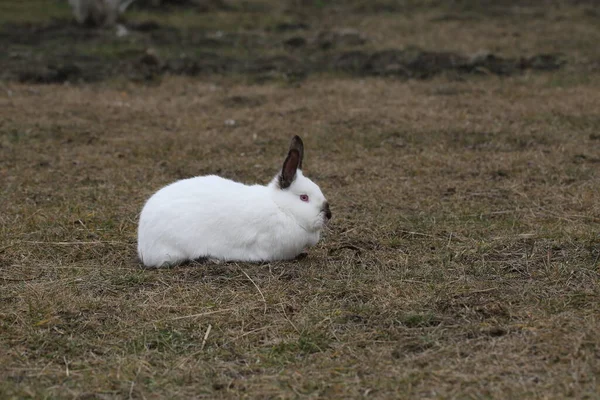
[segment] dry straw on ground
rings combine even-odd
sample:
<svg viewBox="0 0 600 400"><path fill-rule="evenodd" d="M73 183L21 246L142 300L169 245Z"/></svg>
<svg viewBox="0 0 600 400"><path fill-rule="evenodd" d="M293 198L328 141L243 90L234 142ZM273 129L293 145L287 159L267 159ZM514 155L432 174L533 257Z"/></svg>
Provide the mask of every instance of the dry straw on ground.
<svg viewBox="0 0 600 400"><path fill-rule="evenodd" d="M239 77L166 77L151 86L117 80L85 85L36 85L2 82L0 94L0 391L3 398L360 398L596 398L600 389L599 294L600 241L599 129L600 83L591 58L572 50L566 69L550 73L528 72L512 77L442 75L425 81L316 75L299 82L242 83ZM136 218L145 199L163 184L185 177L211 173L246 182L267 182L276 171L291 135L302 134L306 144L305 173L317 181L331 202L334 219L322 242L302 260L257 265L240 263L196 264L169 269L143 270L135 259ZM591 17L575 6L563 14L573 20ZM362 27L371 38L380 32L369 23ZM532 46L542 37L525 38L523 46ZM540 16L537 24L552 23Z"/></svg>

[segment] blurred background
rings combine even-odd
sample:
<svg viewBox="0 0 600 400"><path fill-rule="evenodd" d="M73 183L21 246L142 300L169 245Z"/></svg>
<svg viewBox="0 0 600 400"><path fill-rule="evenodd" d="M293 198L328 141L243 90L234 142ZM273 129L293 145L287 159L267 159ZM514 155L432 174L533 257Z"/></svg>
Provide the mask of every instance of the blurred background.
<svg viewBox="0 0 600 400"><path fill-rule="evenodd" d="M398 78L426 78L440 74L492 74L508 76L527 69L556 70L565 64L567 58L587 68L596 68L597 61L592 56L599 36L595 26L599 15L594 2L546 0L532 2L506 1L403 1L381 0L369 2L354 0L343 1L123 0L29 0L21 2L4 2L0 5L2 29L0 40L5 51L0 59L0 78L28 82L98 81L109 77L124 76L129 79L151 81L165 74L186 75L218 74L245 75L251 80L285 79L289 81L300 80L313 73L339 73L357 76L394 76Z"/></svg>

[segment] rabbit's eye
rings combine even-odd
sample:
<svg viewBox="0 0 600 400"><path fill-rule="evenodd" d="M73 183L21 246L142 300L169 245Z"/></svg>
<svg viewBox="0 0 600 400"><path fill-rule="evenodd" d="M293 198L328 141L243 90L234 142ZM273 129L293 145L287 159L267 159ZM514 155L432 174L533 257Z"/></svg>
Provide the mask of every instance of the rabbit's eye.
<svg viewBox="0 0 600 400"><path fill-rule="evenodd" d="M303 195L300 195L300 199L305 202L308 202L309 200L309 196L305 194L301 194Z"/></svg>

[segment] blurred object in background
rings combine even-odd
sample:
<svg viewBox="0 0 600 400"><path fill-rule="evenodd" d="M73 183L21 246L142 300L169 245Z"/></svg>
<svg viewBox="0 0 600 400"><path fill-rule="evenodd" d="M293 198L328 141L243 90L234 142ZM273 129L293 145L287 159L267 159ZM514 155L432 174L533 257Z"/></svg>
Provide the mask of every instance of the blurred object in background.
<svg viewBox="0 0 600 400"><path fill-rule="evenodd" d="M130 4L136 0L68 0L73 10L74 15L78 23L84 25L92 27L109 26L113 26L115 25L120 14L124 12Z"/></svg>

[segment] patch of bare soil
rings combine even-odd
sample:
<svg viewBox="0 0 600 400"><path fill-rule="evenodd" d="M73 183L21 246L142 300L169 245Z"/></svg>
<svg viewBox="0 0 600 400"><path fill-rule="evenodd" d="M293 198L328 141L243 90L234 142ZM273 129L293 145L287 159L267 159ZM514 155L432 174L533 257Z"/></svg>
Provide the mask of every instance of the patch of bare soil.
<svg viewBox="0 0 600 400"><path fill-rule="evenodd" d="M390 76L422 79L445 73L451 73L463 76L487 74L507 76L521 73L525 70L557 70L565 63L564 58L556 54L543 54L513 58L487 53L471 55L423 49L412 46L401 49L374 50L364 36L354 30L335 30L311 32L306 25L279 24L272 30L258 33L238 32L211 32L199 29L188 29L184 31L150 22L142 23L130 23L128 37L118 39L113 31L81 27L69 21L58 21L45 25L7 25L0 32L0 46L9 50L0 61L0 78L33 83L91 82L123 75L135 80L151 80L165 74L193 76L215 74L223 75L244 74L259 80L280 77L297 80L314 73L339 72L359 76ZM303 33L291 35L287 32L299 30Z"/></svg>

